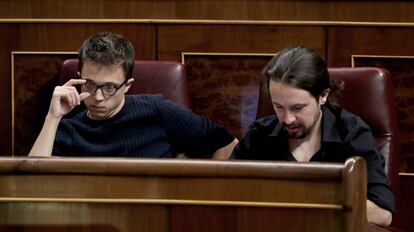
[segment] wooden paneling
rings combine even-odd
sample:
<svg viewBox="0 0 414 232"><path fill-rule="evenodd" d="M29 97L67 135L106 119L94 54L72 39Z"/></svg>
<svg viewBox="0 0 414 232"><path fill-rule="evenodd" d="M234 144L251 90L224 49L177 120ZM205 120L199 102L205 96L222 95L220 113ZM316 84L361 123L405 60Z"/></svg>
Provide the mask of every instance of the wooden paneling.
<svg viewBox="0 0 414 232"><path fill-rule="evenodd" d="M181 61L181 52L232 53L273 53L285 47L300 44L314 48L327 58L329 66L350 66L352 54L369 55L414 55L414 45L411 40L414 36L414 26L390 27L359 27L351 25L344 27L321 24L316 26L306 25L287 26L273 25L252 25L247 21L245 25L229 24L205 24L189 23L181 24L148 22L100 23L7 23L3 21L0 25L0 95L1 99L0 110L0 154L10 156L11 150L11 51L76 51L86 37L98 31L109 30L121 33L135 44L137 59L153 59ZM0 1L0 18L129 18L133 19L154 18L179 19L224 19L237 20L241 19L304 20L344 20L414 22L411 12L413 1L329 1L213 1L184 1L122 1L114 4L111 0L98 2L90 0L78 1L24 1ZM207 94L209 104L213 105L222 100L224 105L233 104L232 100L225 97L219 99L210 89L225 84L225 76L222 81L203 85L192 93L196 97L203 92ZM407 170L414 170L414 159L405 159L402 165ZM411 203L411 197L403 193L401 201ZM220 89L224 96L230 96L233 92ZM206 113L202 107L195 108L195 112ZM223 111L222 107L207 112L207 116L214 111ZM409 227L410 219L403 222ZM200 83L195 78L194 83ZM413 111L406 114L412 115Z"/></svg>
<svg viewBox="0 0 414 232"><path fill-rule="evenodd" d="M260 79L260 71L276 52L285 47L296 45L305 45L313 48L325 54L324 31L322 27L287 26L251 26L229 25L159 25L158 36L158 59L179 61L183 52L193 52L202 53L197 56L193 55L184 56L189 84L189 92L193 111L206 116L222 124L238 137L242 136L250 124L255 120L257 101ZM246 53L232 55L228 53ZM261 54L269 54L271 55L257 56ZM208 55L211 53L219 53L214 55Z"/></svg>
<svg viewBox="0 0 414 232"><path fill-rule="evenodd" d="M58 202L47 202L41 203L42 206L35 202L2 202L0 205L1 218L0 219L0 232L19 231L44 232L70 232L74 231L91 232L111 232L134 231L150 231L161 232L168 231L167 228L169 220L166 206L158 205L148 205L142 204L138 205L118 203L113 204L109 203L91 204L79 202L78 203Z"/></svg>
<svg viewBox="0 0 414 232"><path fill-rule="evenodd" d="M331 1L281 0L277 1L259 0L230 0L222 1L200 0L177 0L173 1L157 0L124 1L108 0L62 0L58 1L48 0L22 0L16 1L9 0L0 2L0 18L81 18L88 19L92 18L103 19L111 18L124 19L202 19L225 20L293 20L316 21L344 21L399 22L414 22L414 16L411 11L414 7L414 1L373 1L369 0L361 1L341 1L335 0Z"/></svg>
<svg viewBox="0 0 414 232"><path fill-rule="evenodd" d="M327 30L327 60L329 66L351 66L351 55L378 56L414 56L414 43L411 42L414 37L414 28L400 28L378 27L374 28L368 27L329 27ZM396 63L392 58L388 59L384 58L381 59L373 57L371 63L367 63L370 58L364 58L366 65L371 65L388 69L391 73L398 114L399 119L399 127L401 135L402 153L402 160L404 163L400 166L406 171L413 171L414 167L412 165L414 157L414 145L413 141L414 137L413 131L414 125L414 119L411 117L414 113L412 105L413 99L412 88L414 84L413 70L411 65L413 58L401 58L400 63Z"/></svg>
<svg viewBox="0 0 414 232"><path fill-rule="evenodd" d="M400 228L405 230L408 232L413 231L414 225L413 221L414 209L414 202L413 198L414 194L414 173L410 173L412 174L409 176L400 175L399 181L400 185L400 199L399 203L401 204L397 208L396 214L397 218L396 224Z"/></svg>
<svg viewBox="0 0 414 232"><path fill-rule="evenodd" d="M328 66L351 66L351 55L378 55L407 56L414 55L414 44L411 39L414 38L414 27L331 27L327 27L327 47L326 49Z"/></svg>
<svg viewBox="0 0 414 232"><path fill-rule="evenodd" d="M229 53L233 52L240 53L275 53L285 47L295 45L303 45L311 47L324 54L325 52L325 36L323 27L319 26L260 26L238 25L160 25L158 31L158 59L163 60L172 60L181 61L181 52L206 52Z"/></svg>
<svg viewBox="0 0 414 232"><path fill-rule="evenodd" d="M18 29L14 24L0 24L0 100L0 151L3 155L10 156L12 152L11 153L12 143L12 126L11 97L12 93L11 82L11 52L17 47Z"/></svg>
<svg viewBox="0 0 414 232"><path fill-rule="evenodd" d="M243 162L200 160L109 159L65 158L24 158L20 159L0 158L0 230L4 227L16 227L26 231L35 231L36 226L47 229L56 227L57 231L64 231L66 225L70 228L83 227L82 231L93 231L94 227L101 227L105 231L247 231L347 231L363 231L367 228L366 213L366 177L365 161L361 157L348 159L345 164L334 164L282 162ZM295 224L288 223L284 221L288 219Z"/></svg>

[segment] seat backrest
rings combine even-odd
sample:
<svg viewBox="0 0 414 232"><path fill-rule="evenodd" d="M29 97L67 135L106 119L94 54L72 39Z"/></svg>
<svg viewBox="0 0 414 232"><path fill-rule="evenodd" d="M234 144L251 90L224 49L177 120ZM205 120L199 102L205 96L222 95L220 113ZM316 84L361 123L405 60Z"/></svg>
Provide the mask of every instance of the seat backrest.
<svg viewBox="0 0 414 232"><path fill-rule="evenodd" d="M329 68L329 73L332 78L343 80L345 84L345 89L340 100L341 105L349 111L359 116L370 126L381 153L384 157L386 161L386 165L385 170L389 178L392 189L396 191L399 166L399 144L397 119L391 80L390 73L383 69L366 67L352 68ZM269 93L266 87L266 80L263 80L260 86L258 109L256 117L257 118L275 114L271 102Z"/></svg>
<svg viewBox="0 0 414 232"><path fill-rule="evenodd" d="M136 60L134 66L133 77L135 80L128 92L128 94L137 94L141 93L162 94L167 99L180 104L186 107L189 107L189 99L185 69L181 63L171 61L141 60ZM69 59L63 62L59 78L59 83L62 84L66 83L70 78L79 78L78 71L78 59Z"/></svg>

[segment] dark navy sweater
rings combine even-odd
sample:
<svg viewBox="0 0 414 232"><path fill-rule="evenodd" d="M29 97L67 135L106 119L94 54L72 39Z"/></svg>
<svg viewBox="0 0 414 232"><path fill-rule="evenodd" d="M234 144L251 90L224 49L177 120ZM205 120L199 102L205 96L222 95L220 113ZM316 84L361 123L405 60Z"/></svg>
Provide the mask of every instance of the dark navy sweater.
<svg viewBox="0 0 414 232"><path fill-rule="evenodd" d="M124 105L120 112L108 119L102 120L93 120L88 118L85 110L68 119L62 119L57 130L53 151L53 155L66 156L90 156L131 157L150 157L154 158L167 157L173 157L178 153L201 155L211 154L216 150L230 143L235 138L224 127L202 116L194 114L189 110L180 105L166 100L160 95L151 95L126 95Z"/></svg>

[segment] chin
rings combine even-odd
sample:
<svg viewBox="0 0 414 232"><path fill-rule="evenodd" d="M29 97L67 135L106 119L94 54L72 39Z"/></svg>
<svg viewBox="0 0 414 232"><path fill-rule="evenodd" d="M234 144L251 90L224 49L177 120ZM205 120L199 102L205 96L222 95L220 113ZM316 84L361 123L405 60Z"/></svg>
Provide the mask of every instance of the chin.
<svg viewBox="0 0 414 232"><path fill-rule="evenodd" d="M92 119L99 120L107 119L108 118L106 113L94 113L90 114L90 116Z"/></svg>
<svg viewBox="0 0 414 232"><path fill-rule="evenodd" d="M309 132L299 131L301 132L294 133L292 134L288 133L289 137L289 138L294 139L302 139L306 138L309 134Z"/></svg>

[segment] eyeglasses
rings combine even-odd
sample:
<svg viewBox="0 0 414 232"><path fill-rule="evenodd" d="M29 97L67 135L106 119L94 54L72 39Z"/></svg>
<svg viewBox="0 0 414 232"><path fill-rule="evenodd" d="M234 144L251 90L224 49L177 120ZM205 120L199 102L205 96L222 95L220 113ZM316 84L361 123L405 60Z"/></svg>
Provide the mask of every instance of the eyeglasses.
<svg viewBox="0 0 414 232"><path fill-rule="evenodd" d="M104 97L107 97L115 95L118 90L124 85L126 84L128 79L126 79L121 85L117 86L113 84L110 84L98 85L93 82L87 79L85 83L81 85L81 88L82 92L87 92L91 94L92 96L98 90L96 89L100 89Z"/></svg>

